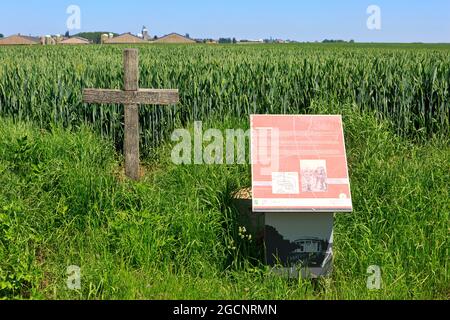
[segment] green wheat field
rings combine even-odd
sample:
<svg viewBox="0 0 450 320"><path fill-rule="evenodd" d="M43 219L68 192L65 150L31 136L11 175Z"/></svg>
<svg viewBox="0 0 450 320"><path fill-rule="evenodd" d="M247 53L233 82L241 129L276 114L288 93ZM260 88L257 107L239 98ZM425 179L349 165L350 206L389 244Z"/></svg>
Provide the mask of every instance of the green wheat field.
<svg viewBox="0 0 450 320"><path fill-rule="evenodd" d="M142 88L179 88L181 102L176 107L144 106L140 109L141 133L141 152L145 175L139 183L123 179L123 107L119 105L86 105L81 102L83 88L122 88L122 46L0 48L0 299L449 299L450 127L450 45L303 44L299 45L192 45L140 45L140 84ZM249 129L249 114L343 114L355 212L336 216L334 245L335 257L333 277L313 282L309 280L288 280L273 274L265 264L261 248L254 242L240 236L241 220L232 204L232 193L251 185L250 165L174 165L171 160L171 133L178 128L193 129L193 121L203 121L203 128ZM382 289L367 290L367 267L379 265L382 271ZM67 288L67 268L73 265L81 267L81 289L73 291Z"/></svg>

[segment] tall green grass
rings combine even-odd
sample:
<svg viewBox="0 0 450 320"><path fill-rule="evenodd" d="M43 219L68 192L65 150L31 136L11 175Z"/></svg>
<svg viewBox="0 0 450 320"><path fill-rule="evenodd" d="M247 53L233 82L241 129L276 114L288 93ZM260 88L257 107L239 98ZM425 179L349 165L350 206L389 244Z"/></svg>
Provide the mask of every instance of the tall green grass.
<svg viewBox="0 0 450 320"><path fill-rule="evenodd" d="M336 219L335 252L335 271L332 278L323 280L317 288L307 281L288 281L270 274L262 262L260 250L253 244L238 237L239 219L230 202L230 192L249 185L250 171L248 166L174 166L170 160L171 144L165 143L158 148L157 159L146 166L147 174L140 183L125 182L121 177L120 159L110 142L101 139L86 127L71 132L57 127L42 132L37 126L3 119L0 123L0 213L0 297L8 298L105 299L418 299L447 299L449 294L448 261L449 194L448 183L450 152L448 139L433 139L418 146L398 136L390 123L378 120L375 114L360 112L358 106L336 104L336 109L330 108L328 103L313 102L310 109L316 113L334 113L339 109L344 116L355 209L353 214L338 215ZM66 268L71 265L80 265L82 273L82 289L77 293L66 288ZM366 270L371 264L382 267L383 287L380 291L368 291ZM208 125L224 129L229 126L248 128L246 119L229 119L226 126L212 119Z"/></svg>

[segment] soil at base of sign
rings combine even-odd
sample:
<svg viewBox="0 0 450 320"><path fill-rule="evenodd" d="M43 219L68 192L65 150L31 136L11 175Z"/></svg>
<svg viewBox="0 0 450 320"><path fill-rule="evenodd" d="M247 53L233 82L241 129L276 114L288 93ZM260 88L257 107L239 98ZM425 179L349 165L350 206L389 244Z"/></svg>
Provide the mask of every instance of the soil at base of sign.
<svg viewBox="0 0 450 320"><path fill-rule="evenodd" d="M238 200L252 200L252 188L248 187L250 188L245 188L238 191L233 194L233 199Z"/></svg>

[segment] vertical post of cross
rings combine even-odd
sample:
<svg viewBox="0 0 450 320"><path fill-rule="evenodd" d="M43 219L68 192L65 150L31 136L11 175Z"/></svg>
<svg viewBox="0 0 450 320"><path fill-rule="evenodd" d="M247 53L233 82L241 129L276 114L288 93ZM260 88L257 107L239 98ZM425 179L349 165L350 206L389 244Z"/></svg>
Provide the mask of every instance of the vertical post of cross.
<svg viewBox="0 0 450 320"><path fill-rule="evenodd" d="M139 180L140 175L139 160L139 106L136 104L125 105L125 125L124 140L125 172L126 176L135 181ZM139 91L139 54L137 49L126 49L124 52L124 91L130 92L131 91Z"/></svg>

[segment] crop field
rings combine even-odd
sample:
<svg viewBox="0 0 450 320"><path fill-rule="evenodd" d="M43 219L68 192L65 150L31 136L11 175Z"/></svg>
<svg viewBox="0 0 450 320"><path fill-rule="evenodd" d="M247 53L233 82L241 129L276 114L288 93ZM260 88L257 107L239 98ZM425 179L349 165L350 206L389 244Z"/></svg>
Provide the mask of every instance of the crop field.
<svg viewBox="0 0 450 320"><path fill-rule="evenodd" d="M436 133L449 134L450 46L419 47L386 46L379 48L368 45L346 47L313 45L305 46L292 45L288 46L256 46L236 47L192 46L188 47L146 46L140 48L141 72L140 84L142 88L178 88L181 93L181 104L175 108L142 108L141 114L144 146L149 147L159 143L167 133L172 131L175 124L214 118L241 118L253 113L273 113L292 114L307 113L313 101L323 100L353 103L362 111L375 111L378 116L392 121L396 132L402 135L428 137ZM97 131L116 140L121 140L122 106L94 107L81 104L81 89L86 87L118 89L122 87L122 51L124 47L117 47L0 49L0 114L19 120L33 121L41 127L48 127L52 123L62 124L66 127L79 125L86 122L92 123Z"/></svg>
<svg viewBox="0 0 450 320"><path fill-rule="evenodd" d="M299 45L152 45L136 46L140 51L140 87L145 88L176 88L180 90L180 103L175 106L144 106L140 108L141 154L146 174L139 183L124 180L122 171L123 105L88 105L82 103L82 88L122 89L122 46L50 47L13 47L0 49L0 298L35 299L420 299L450 299L448 263L449 250L450 176L450 45L303 44ZM253 241L241 236L238 214L231 204L231 193L250 186L250 165L174 165L171 160L171 133L178 128L192 129L194 121L202 120L205 127L224 129L248 129L250 114L317 114L343 114L355 212L336 216L334 248L335 256L333 276L315 283L308 280L292 281L275 276L263 262L261 248ZM83 287L76 292L66 289L67 266L81 266ZM367 290L367 268L373 265L381 266L383 283L381 290Z"/></svg>

